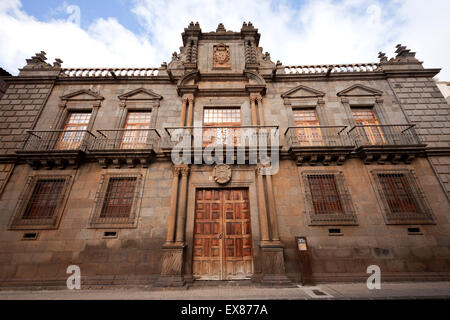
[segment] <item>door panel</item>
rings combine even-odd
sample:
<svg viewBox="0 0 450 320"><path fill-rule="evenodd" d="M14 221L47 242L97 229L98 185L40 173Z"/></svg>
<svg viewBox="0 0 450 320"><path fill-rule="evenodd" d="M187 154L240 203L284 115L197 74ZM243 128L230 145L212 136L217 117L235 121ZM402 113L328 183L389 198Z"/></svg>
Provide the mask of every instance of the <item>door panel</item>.
<svg viewBox="0 0 450 320"><path fill-rule="evenodd" d="M198 189L196 193L196 200L194 234L193 275L195 279L214 280L245 279L253 275L253 265L252 244L248 190L244 189Z"/></svg>

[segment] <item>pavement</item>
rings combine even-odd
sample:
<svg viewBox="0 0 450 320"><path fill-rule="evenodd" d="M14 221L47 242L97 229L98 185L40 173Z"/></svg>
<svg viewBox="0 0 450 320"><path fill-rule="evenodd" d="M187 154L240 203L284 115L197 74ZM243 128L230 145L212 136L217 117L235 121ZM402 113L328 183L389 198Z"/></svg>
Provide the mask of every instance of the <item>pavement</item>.
<svg viewBox="0 0 450 320"><path fill-rule="evenodd" d="M288 288L261 287L256 285L234 286L195 286L187 288L172 288L168 289L156 288L125 288L87 289L71 290L67 289L55 290L0 290L0 300L290 300L347 299L450 299L450 281L445 282L396 282L382 283L380 289L369 290L365 283L336 283L320 284L316 286L300 286Z"/></svg>

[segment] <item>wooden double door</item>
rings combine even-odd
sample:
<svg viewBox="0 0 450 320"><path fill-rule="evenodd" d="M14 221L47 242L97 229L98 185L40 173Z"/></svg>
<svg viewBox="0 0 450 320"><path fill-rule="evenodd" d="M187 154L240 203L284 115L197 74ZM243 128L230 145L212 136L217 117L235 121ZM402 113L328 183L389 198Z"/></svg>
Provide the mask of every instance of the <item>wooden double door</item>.
<svg viewBox="0 0 450 320"><path fill-rule="evenodd" d="M193 262L193 278L204 280L223 280L248 279L253 273L253 261L252 238L248 189L196 189L196 197L194 231Z"/></svg>

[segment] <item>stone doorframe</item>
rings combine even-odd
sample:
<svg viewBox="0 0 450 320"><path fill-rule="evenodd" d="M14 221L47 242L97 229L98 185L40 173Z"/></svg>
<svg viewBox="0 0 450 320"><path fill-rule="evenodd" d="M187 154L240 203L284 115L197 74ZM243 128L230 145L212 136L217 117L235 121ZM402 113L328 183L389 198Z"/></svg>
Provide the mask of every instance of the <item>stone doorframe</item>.
<svg viewBox="0 0 450 320"><path fill-rule="evenodd" d="M193 249L195 214L195 201L197 189L225 189L244 188L248 189L250 212L250 219L252 231L252 238L253 258L254 272L252 279L260 268L257 257L260 256L260 250L259 246L260 238L256 187L255 180L247 179L235 179L224 185L220 185L212 181L192 181L189 185L186 225L186 250L184 262L184 276L186 281L190 282L194 281L192 273ZM195 179L192 171L192 177Z"/></svg>

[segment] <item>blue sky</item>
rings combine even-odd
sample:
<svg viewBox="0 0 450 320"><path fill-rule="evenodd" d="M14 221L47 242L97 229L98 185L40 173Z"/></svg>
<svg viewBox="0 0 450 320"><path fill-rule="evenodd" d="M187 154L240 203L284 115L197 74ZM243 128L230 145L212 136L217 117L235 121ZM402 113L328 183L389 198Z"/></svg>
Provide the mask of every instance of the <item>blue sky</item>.
<svg viewBox="0 0 450 320"><path fill-rule="evenodd" d="M198 21L203 31L213 31L221 21L227 29L237 31L241 28L243 21L251 21L261 34L260 46L271 54L272 60L279 60L286 65L377 62L378 51L385 51L390 58L394 55L395 45L401 43L414 51L426 67L444 68L438 76L440 80L450 80L450 60L447 55L450 50L450 25L448 17L450 10L450 0L301 0L255 0L108 0L0 0L0 66L14 74L25 64L25 59L42 50L46 51L50 61L57 57L64 61L63 67L132 67L159 67L163 61L169 61L173 51L178 51L181 44L181 33L190 21Z"/></svg>

